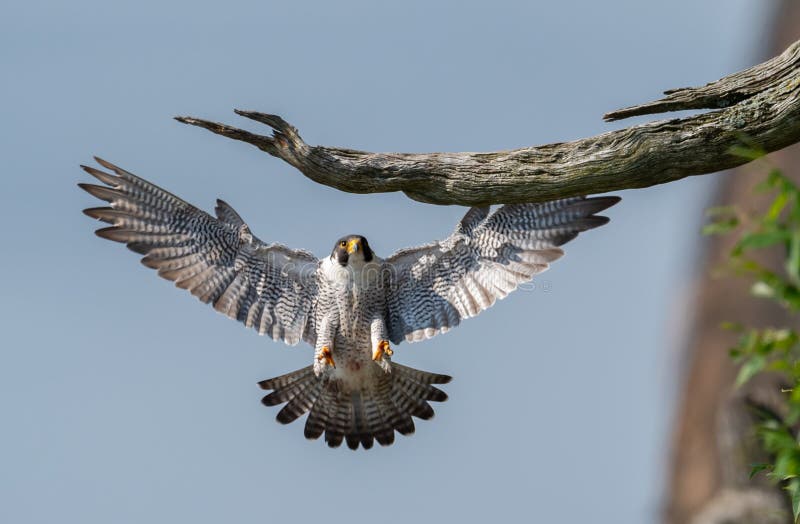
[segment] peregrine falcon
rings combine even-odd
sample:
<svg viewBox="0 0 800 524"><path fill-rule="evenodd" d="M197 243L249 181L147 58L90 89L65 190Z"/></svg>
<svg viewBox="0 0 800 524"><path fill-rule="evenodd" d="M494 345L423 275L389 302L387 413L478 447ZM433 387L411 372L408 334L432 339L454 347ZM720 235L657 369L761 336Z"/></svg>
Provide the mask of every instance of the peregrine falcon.
<svg viewBox="0 0 800 524"><path fill-rule="evenodd" d="M607 223L609 218L595 214L619 202L619 197L577 197L536 204L504 205L492 212L489 207L471 208L447 239L399 251L385 259L378 258L363 235L349 235L337 240L330 255L319 260L309 252L259 240L233 208L217 199L216 218L162 189L98 157L96 161L108 171L80 166L104 185L78 184L81 188L110 205L85 209L84 214L112 225L95 231L100 237L126 244L129 249L144 255L141 262L227 316L291 346L303 341L315 348L312 365L259 383L264 390L272 391L261 400L267 407L287 403L277 414L277 421L287 424L308 412L304 433L308 439L318 439L324 432L327 445L337 448L344 440L351 449L393 444L395 431L407 436L415 431L412 416L428 420L435 414L428 401L445 401L448 396L434 385L450 382L449 376L418 370L393 362L393 345L423 340L445 332L487 308L542 271L564 253L559 247L582 232Z"/></svg>

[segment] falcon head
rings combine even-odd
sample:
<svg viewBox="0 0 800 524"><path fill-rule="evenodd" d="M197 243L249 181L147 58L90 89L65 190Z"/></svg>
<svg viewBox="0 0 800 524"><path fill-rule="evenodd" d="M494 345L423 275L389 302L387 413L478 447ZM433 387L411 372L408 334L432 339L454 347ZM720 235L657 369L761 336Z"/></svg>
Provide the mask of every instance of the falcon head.
<svg viewBox="0 0 800 524"><path fill-rule="evenodd" d="M342 267L346 267L350 264L355 263L365 263L373 260L374 254L369 246L367 239L360 235L349 235L339 239L336 243L331 254L331 258L339 263Z"/></svg>

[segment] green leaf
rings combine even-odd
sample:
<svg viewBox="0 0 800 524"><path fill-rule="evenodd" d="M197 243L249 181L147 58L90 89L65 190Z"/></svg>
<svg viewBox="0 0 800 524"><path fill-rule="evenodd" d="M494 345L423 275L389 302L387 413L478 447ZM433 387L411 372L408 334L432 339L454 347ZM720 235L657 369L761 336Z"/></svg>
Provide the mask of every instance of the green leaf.
<svg viewBox="0 0 800 524"><path fill-rule="evenodd" d="M766 214L762 220L768 222L775 222L779 217L781 213L785 207L789 202L790 198L790 194L786 192L781 192L774 200Z"/></svg>
<svg viewBox="0 0 800 524"><path fill-rule="evenodd" d="M702 235L722 234L726 233L736 228L739 224L739 220L737 208L733 206L719 206L710 208L706 211L706 215L713 218L713 222L703 227L702 231Z"/></svg>
<svg viewBox="0 0 800 524"><path fill-rule="evenodd" d="M797 446L794 438L785 427L778 421L774 419L769 419L759 425L757 432L761 440L765 450L770 453L777 454L782 450L791 449ZM780 474L785 475L787 471L775 471ZM781 465L779 460L776 460L776 467Z"/></svg>
<svg viewBox="0 0 800 524"><path fill-rule="evenodd" d="M792 232L789 244L789 251L786 262L785 267L787 273L793 281L797 283L800 282L800 229L796 229Z"/></svg>
<svg viewBox="0 0 800 524"><path fill-rule="evenodd" d="M760 340L759 331L751 329L741 338L740 342L740 346L744 353L749 354L754 353L760 344Z"/></svg>
<svg viewBox="0 0 800 524"><path fill-rule="evenodd" d="M772 469L772 464L768 463L755 463L751 465L751 470L749 476L750 480L756 475L762 471Z"/></svg>
<svg viewBox="0 0 800 524"><path fill-rule="evenodd" d="M800 405L798 405L796 401L790 403L789 411L785 418L786 423L791 425L795 425L800 419Z"/></svg>
<svg viewBox="0 0 800 524"><path fill-rule="evenodd" d="M790 180L785 177L779 169L771 169L768 173L764 181L756 185L755 190L757 192L765 192L773 190L782 190L791 189L793 185Z"/></svg>
<svg viewBox="0 0 800 524"><path fill-rule="evenodd" d="M765 151L761 148L755 145L748 146L746 145L736 145L729 148L729 153L736 156L750 160L756 160L765 156L766 155Z"/></svg>
<svg viewBox="0 0 800 524"><path fill-rule="evenodd" d="M755 354L746 361L741 367L736 379L736 387L740 387L746 383L756 374L764 368L767 362L766 358L760 354Z"/></svg>
<svg viewBox="0 0 800 524"><path fill-rule="evenodd" d="M777 244L785 242L791 238L787 230L775 228L760 232L745 234L737 243L733 250L734 254L740 254L747 250L758 249L762 249Z"/></svg>
<svg viewBox="0 0 800 524"><path fill-rule="evenodd" d="M770 363L766 368L768 371L789 372L791 371L791 367L788 362L783 359L779 359Z"/></svg>
<svg viewBox="0 0 800 524"><path fill-rule="evenodd" d="M734 217L728 219L715 222L706 225L701 229L701 234L707 236L725 234L735 229L739 224L738 218Z"/></svg>
<svg viewBox="0 0 800 524"><path fill-rule="evenodd" d="M767 329L765 332L765 336L776 349L786 352L798 343L798 337L796 332L790 329Z"/></svg>
<svg viewBox="0 0 800 524"><path fill-rule="evenodd" d="M767 273L768 274L769 272L756 262L751 260L740 260L737 265L737 269L746 272L753 273L759 275Z"/></svg>
<svg viewBox="0 0 800 524"><path fill-rule="evenodd" d="M786 488L789 493L791 501L793 516L794 519L797 520L800 513L800 479L794 477L788 484Z"/></svg>
<svg viewBox="0 0 800 524"><path fill-rule="evenodd" d="M780 480L787 480L798 477L798 473L800 473L800 459L797 452L796 445L793 441L788 443L786 447L777 450L774 466L771 475Z"/></svg>

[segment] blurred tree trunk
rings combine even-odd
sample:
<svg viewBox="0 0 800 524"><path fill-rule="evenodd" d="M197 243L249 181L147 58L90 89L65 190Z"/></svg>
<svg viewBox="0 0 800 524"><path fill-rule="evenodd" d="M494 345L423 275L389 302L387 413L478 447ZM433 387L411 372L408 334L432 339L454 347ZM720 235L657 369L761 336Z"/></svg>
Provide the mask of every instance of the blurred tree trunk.
<svg viewBox="0 0 800 524"><path fill-rule="evenodd" d="M703 524L786 523L792 520L786 495L759 475L751 481L748 477L751 464L764 461L754 440L752 403L781 411L780 377L763 375L737 391L733 386L737 370L728 355L734 335L719 328L723 321L733 321L759 327L787 325L792 321L774 302L751 297L748 281L731 276L716 278L712 276L714 269L723 265L732 246L733 237L713 237L708 240L703 263L697 273L693 326L683 359L683 385L676 412L672 440L672 458L664 520L671 524ZM759 211L766 203L753 195L753 187L764 178L766 167L755 165L742 167L720 178L713 205L735 204L746 210ZM800 28L800 1L782 0L760 51L764 56L777 52L796 39ZM800 180L800 148L796 145L769 156L771 160L793 179ZM766 264L777 265L778 261L763 260Z"/></svg>

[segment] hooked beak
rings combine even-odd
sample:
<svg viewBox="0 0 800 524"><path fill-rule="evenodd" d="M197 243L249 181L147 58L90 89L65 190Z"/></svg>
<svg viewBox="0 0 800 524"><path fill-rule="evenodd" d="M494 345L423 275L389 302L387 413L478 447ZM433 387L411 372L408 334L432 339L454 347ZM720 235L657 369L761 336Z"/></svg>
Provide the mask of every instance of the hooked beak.
<svg viewBox="0 0 800 524"><path fill-rule="evenodd" d="M360 239L352 239L348 241L347 246L347 254L351 254L358 251L360 247Z"/></svg>

